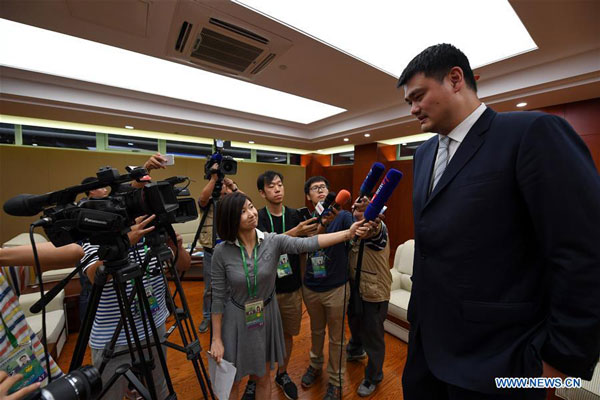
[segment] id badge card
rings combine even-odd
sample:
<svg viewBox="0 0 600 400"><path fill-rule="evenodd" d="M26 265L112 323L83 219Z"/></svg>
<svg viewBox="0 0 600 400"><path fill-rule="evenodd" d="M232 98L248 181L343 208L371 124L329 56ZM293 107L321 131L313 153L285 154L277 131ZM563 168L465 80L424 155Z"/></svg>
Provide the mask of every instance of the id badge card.
<svg viewBox="0 0 600 400"><path fill-rule="evenodd" d="M292 271L288 256L287 254L282 254L279 259L277 269L277 274L278 278L282 278L286 276L292 275Z"/></svg>
<svg viewBox="0 0 600 400"><path fill-rule="evenodd" d="M311 258L311 262L313 270L313 274L315 278L325 278L327 275L326 267L325 262L325 257L323 253L322 252L318 252L313 256Z"/></svg>
<svg viewBox="0 0 600 400"><path fill-rule="evenodd" d="M156 298L153 294L153 289L151 285L151 284L145 287L145 289L146 294L150 307L153 318L159 310L159 306Z"/></svg>
<svg viewBox="0 0 600 400"><path fill-rule="evenodd" d="M258 300L250 300L245 303L245 317L246 325L247 329L254 329L262 327L264 324L264 303L262 299Z"/></svg>
<svg viewBox="0 0 600 400"><path fill-rule="evenodd" d="M43 382L47 377L47 373L33 352L31 342L25 342L15 348L6 356L0 362L0 369L6 372L10 376L17 374L22 374L23 378L11 387L8 394L10 394L19 390L24 387L37 382Z"/></svg>

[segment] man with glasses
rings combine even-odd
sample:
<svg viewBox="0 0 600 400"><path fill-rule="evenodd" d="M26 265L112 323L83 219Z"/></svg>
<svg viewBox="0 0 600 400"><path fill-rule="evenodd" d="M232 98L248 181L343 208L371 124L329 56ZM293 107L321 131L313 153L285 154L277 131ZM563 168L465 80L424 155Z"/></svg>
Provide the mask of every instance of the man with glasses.
<svg viewBox="0 0 600 400"><path fill-rule="evenodd" d="M323 349L326 326L329 333L329 352L327 369L329 380L325 400L339 399L346 362L343 333L344 329L343 323L344 313L350 293L348 282L348 242L340 244L309 254L303 282L303 297L310 318L311 336L310 365L302 378L302 387L311 387L321 374L324 361ZM322 218L318 228L318 233L330 233L348 229L352 224L352 215L347 211L343 210L338 212L334 210ZM325 199L329 192L329 183L323 176L315 176L307 180L304 187L306 198L311 201L314 207Z"/></svg>

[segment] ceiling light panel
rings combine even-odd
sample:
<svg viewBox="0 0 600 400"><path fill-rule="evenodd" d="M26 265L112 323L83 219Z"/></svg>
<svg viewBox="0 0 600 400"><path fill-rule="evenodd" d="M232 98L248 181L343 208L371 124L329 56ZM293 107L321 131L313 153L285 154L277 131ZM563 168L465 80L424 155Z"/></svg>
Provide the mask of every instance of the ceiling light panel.
<svg viewBox="0 0 600 400"><path fill-rule="evenodd" d="M440 43L452 43L463 51L469 59L473 68L492 63L537 48L533 40L507 0L457 0L453 1L439 0L402 1L396 0L383 0L367 2L356 0L298 0L292 1L270 0L234 0L235 2L271 17L396 77L400 74L410 60L428 46Z"/></svg>
<svg viewBox="0 0 600 400"><path fill-rule="evenodd" d="M0 40L0 65L20 69L153 94L304 124L308 124L347 111L337 107L191 67L111 46L11 21L0 18L0 36L11 40Z"/></svg>

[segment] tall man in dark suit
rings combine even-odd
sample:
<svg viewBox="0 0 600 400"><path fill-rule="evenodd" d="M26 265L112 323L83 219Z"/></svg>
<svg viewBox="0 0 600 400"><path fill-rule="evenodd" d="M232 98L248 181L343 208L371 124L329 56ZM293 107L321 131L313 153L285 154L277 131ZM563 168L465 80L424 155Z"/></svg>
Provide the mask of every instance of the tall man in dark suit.
<svg viewBox="0 0 600 400"><path fill-rule="evenodd" d="M496 113L478 100L475 79L466 56L452 45L442 44L427 48L410 62L399 79L412 113L420 122L422 130L439 134L419 147L414 158L413 206L415 229L415 253L412 295L407 316L411 324L408 357L402 379L405 399L478 399L544 399L545 390L496 388L495 377L575 376L590 380L600 352L600 179L587 147L568 123L559 117L536 112Z"/></svg>

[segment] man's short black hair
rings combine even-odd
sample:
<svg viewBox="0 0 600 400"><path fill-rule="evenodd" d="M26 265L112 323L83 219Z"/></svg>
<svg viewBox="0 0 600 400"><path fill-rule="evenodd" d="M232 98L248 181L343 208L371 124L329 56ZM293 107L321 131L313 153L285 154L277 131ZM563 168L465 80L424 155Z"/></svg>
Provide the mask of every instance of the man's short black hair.
<svg viewBox="0 0 600 400"><path fill-rule="evenodd" d="M422 73L427 77L436 79L442 82L444 78L450 71L453 67L460 67L463 72L467 86L471 88L473 91L477 92L477 87L475 78L467 57L457 48L450 44L439 44L429 47L424 50L409 62L399 78L398 87L405 85L411 78L417 74Z"/></svg>
<svg viewBox="0 0 600 400"><path fill-rule="evenodd" d="M82 185L85 184L89 183L93 181L97 180L97 177L85 177L81 182ZM85 193L89 198L89 191L86 191Z"/></svg>
<svg viewBox="0 0 600 400"><path fill-rule="evenodd" d="M329 190L329 186L330 186L328 181L325 177L321 176L313 176L306 181L304 187L304 191L308 196L311 187L313 183L318 182L324 182Z"/></svg>
<svg viewBox="0 0 600 400"><path fill-rule="evenodd" d="M267 170L258 177L257 182L257 187L259 191L264 191L264 188L265 184L268 185L276 178L274 177L279 177L282 183L283 183L284 178L282 174L276 171L271 170Z"/></svg>
<svg viewBox="0 0 600 400"><path fill-rule="evenodd" d="M241 213L246 200L252 201L248 196L238 191L224 196L219 202L219 206L217 208L216 224L218 235L223 240L234 242L237 238L240 224Z"/></svg>

